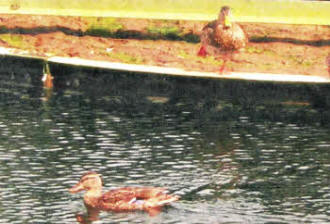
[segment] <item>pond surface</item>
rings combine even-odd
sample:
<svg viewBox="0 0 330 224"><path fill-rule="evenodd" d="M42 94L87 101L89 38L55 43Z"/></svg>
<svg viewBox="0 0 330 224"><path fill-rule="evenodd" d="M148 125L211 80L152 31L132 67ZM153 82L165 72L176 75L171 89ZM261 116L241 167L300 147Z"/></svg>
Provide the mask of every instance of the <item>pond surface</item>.
<svg viewBox="0 0 330 224"><path fill-rule="evenodd" d="M108 73L92 70L81 71L61 70L62 77L56 81L59 87L52 92L44 91L33 78L40 70L25 67L21 63L19 71L13 71L3 68L0 72L0 199L0 223L77 223L76 215L85 213L81 194L72 195L66 190L74 185L85 172L93 170L102 174L106 189L122 186L166 186L170 192L181 196L181 200L168 207L158 216L152 218L146 213L101 213L99 223L325 223L330 221L330 127L327 109L316 107L305 94L305 87L297 86L285 92L269 84L251 86L247 83L212 83L220 81L187 80L164 78L155 78L141 75Z"/></svg>

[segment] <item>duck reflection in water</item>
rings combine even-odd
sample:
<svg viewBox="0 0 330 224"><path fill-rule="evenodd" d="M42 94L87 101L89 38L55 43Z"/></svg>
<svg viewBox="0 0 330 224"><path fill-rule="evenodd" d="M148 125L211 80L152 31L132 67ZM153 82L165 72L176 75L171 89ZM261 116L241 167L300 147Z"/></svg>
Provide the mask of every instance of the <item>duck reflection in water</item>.
<svg viewBox="0 0 330 224"><path fill-rule="evenodd" d="M124 187L111 190L103 194L102 191L103 182L100 174L90 171L82 176L80 180L76 185L69 189L70 193L77 193L84 190L86 191L84 195L84 203L87 209L87 215L76 215L77 221L81 223L91 223L99 219L99 215L100 211L124 212L139 211L146 211L150 216L154 216L161 212L162 207L171 203L172 202L179 200L179 196L166 194L164 188L154 187Z"/></svg>

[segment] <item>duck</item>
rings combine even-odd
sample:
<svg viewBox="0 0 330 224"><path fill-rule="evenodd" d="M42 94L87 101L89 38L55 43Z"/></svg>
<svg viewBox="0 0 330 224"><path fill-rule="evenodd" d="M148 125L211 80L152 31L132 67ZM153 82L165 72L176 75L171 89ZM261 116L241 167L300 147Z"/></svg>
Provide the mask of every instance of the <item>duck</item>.
<svg viewBox="0 0 330 224"><path fill-rule="evenodd" d="M160 208L173 202L179 200L179 196L167 194L165 188L157 187L123 187L111 190L102 194L103 182L101 175L93 171L89 171L82 176L77 184L70 188L69 191L71 193L77 193L84 190L86 191L83 197L84 203L87 209L94 209L106 211L119 212L144 211L150 212L149 211L156 208Z"/></svg>
<svg viewBox="0 0 330 224"><path fill-rule="evenodd" d="M202 32L200 36L201 42L201 46L199 50L197 55L203 57L212 54L221 54L224 56L223 59L224 61L220 69L220 73L223 73L226 63L228 59L233 60L233 53L243 50L246 46L248 42L247 36L239 24L232 22L232 17L231 8L228 6L223 6L220 11L218 15L218 19L211 22L207 24L203 27Z"/></svg>

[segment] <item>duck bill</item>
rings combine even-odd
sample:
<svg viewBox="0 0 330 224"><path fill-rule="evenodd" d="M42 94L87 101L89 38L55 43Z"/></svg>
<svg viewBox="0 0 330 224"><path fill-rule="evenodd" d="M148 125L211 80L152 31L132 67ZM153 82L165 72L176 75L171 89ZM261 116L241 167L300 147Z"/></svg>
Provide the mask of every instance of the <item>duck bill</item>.
<svg viewBox="0 0 330 224"><path fill-rule="evenodd" d="M231 27L232 25L232 21L231 16L226 16L224 20L224 26L227 27Z"/></svg>
<svg viewBox="0 0 330 224"><path fill-rule="evenodd" d="M69 190L70 193L77 193L83 190L84 190L84 188L82 184L80 183L77 184L71 188Z"/></svg>

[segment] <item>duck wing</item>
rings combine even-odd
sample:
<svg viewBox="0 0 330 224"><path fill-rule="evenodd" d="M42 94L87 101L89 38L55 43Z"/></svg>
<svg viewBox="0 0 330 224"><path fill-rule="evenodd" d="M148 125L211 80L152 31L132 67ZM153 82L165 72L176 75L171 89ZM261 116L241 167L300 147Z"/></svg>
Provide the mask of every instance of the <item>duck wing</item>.
<svg viewBox="0 0 330 224"><path fill-rule="evenodd" d="M245 47L248 41L246 35L242 29L238 24L233 23L231 27L227 28L223 27L221 24L217 26L214 32L214 39L219 45L223 50L237 50Z"/></svg>
<svg viewBox="0 0 330 224"><path fill-rule="evenodd" d="M202 45L206 45L215 46L217 44L214 40L213 35L214 37L214 33L216 26L216 20L213 21L208 23L204 26L200 35L200 43L201 41Z"/></svg>
<svg viewBox="0 0 330 224"><path fill-rule="evenodd" d="M135 203L136 199L134 191L133 191L129 188L118 188L120 189L111 190L104 194L100 200L99 207L102 210L118 212L124 212L138 210L143 210L143 204Z"/></svg>
<svg viewBox="0 0 330 224"><path fill-rule="evenodd" d="M135 193L128 188L121 188L117 189L111 190L106 193L102 196L102 201L105 203L116 203L120 201L128 202L135 198Z"/></svg>
<svg viewBox="0 0 330 224"><path fill-rule="evenodd" d="M100 208L104 210L109 210L117 212L150 209L148 208L160 207L170 203L179 199L179 197L166 194L164 188L152 187L124 187L126 188L121 188L109 191L102 196L100 203Z"/></svg>
<svg viewBox="0 0 330 224"><path fill-rule="evenodd" d="M179 200L179 196L167 194L165 188L148 187L145 187L141 188L136 188L135 190L137 199L143 199L144 205L146 207L160 207L175 201Z"/></svg>
<svg viewBox="0 0 330 224"><path fill-rule="evenodd" d="M132 187L130 188L129 188L131 192L134 192L135 197L139 200L144 200L157 197L160 195L166 194L165 193L166 188L154 187Z"/></svg>

